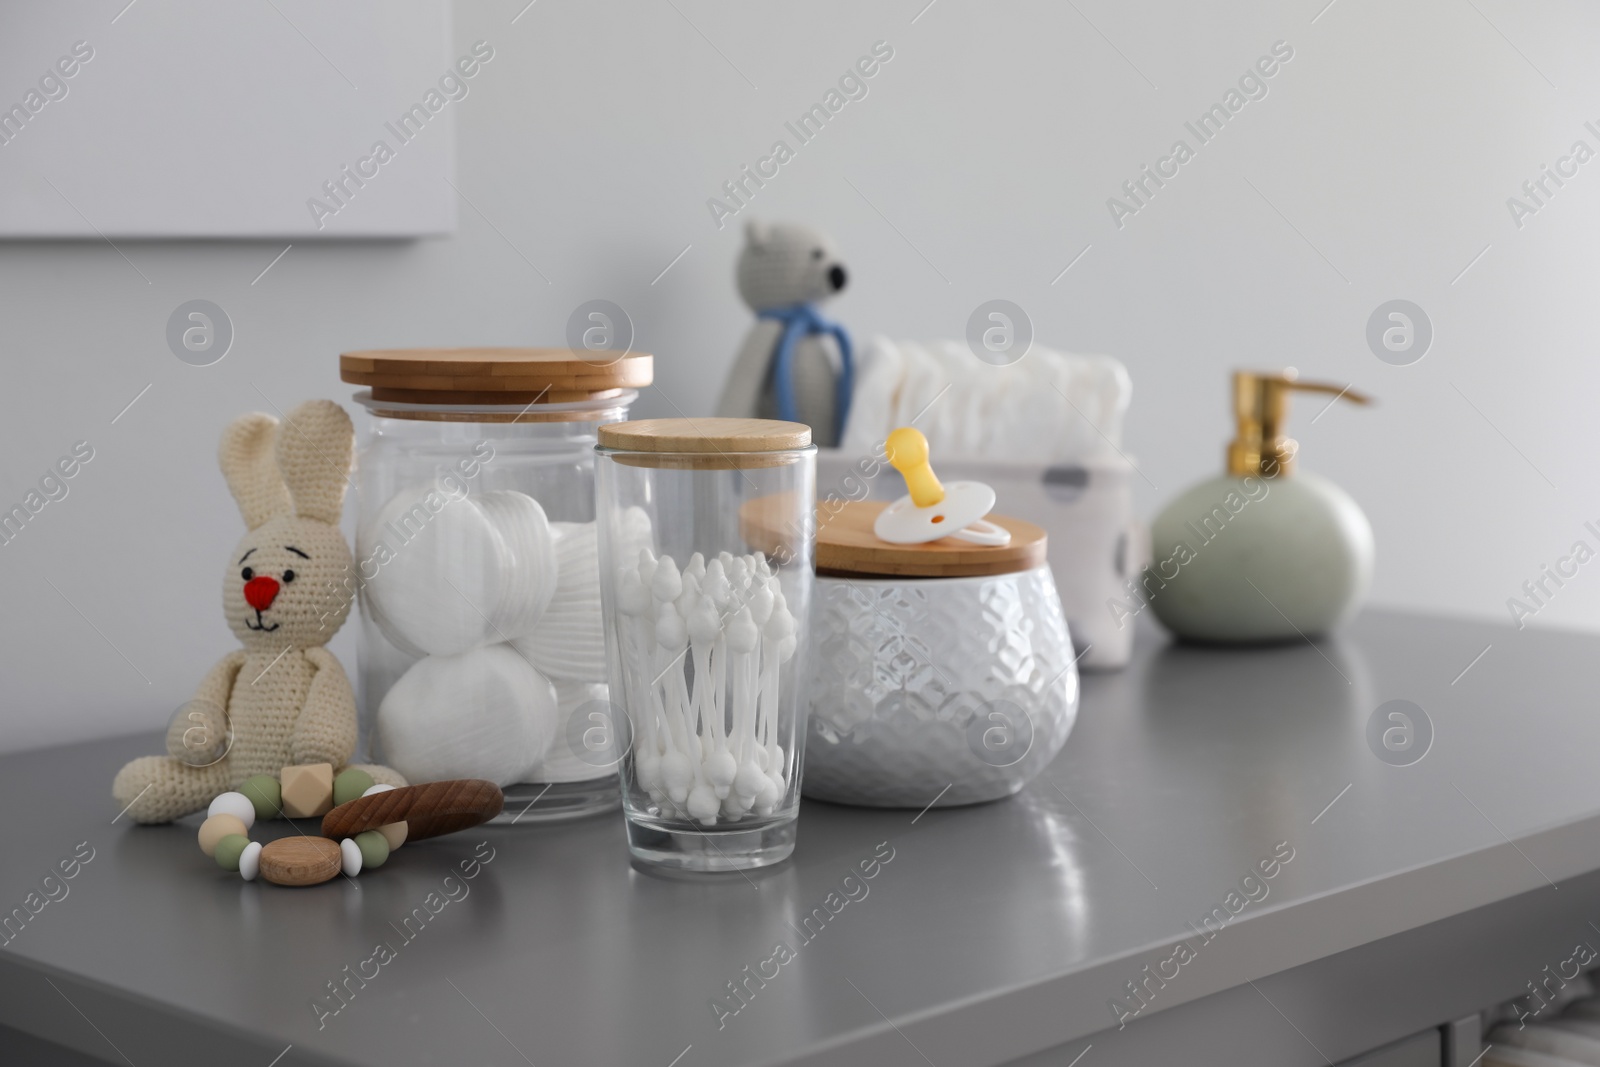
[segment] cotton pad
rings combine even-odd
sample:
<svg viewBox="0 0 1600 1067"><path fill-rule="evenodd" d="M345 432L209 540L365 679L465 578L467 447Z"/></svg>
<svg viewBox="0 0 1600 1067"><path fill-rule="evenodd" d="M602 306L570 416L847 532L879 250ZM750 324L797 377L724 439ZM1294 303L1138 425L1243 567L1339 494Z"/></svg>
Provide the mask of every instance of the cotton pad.
<svg viewBox="0 0 1600 1067"><path fill-rule="evenodd" d="M615 764L611 763L612 755L602 750L581 754L573 748L583 743L582 733L592 728L613 732L619 728L615 722L581 717L574 737L573 718L587 705L594 705L586 710L611 720L617 713L608 703L608 687L603 683L554 680L558 712L556 733L544 756L528 768L518 780L542 783L581 781L609 776L615 772Z"/></svg>
<svg viewBox="0 0 1600 1067"><path fill-rule="evenodd" d="M553 547L556 577L553 595L535 626L514 633L513 643L540 671L553 679L598 682L606 677L604 632L599 585L597 531L594 523L552 523L556 535Z"/></svg>
<svg viewBox="0 0 1600 1067"><path fill-rule="evenodd" d="M561 726L555 690L550 682L509 646L497 643L452 656L430 656L416 662L389 690L378 709L375 733L387 763L413 782L479 777L503 786L520 780L525 770L543 757Z"/></svg>
<svg viewBox="0 0 1600 1067"><path fill-rule="evenodd" d="M456 654L493 640L490 620L499 609L501 592L506 583L499 533L475 501L426 484L402 490L387 502L358 536L358 559L362 560L365 596L370 615L391 642L410 654Z"/></svg>
<svg viewBox="0 0 1600 1067"><path fill-rule="evenodd" d="M480 494L476 499L499 534L503 572L507 577L493 621L497 639L503 640L531 628L547 608L556 590L558 565L555 543L556 533L542 506L528 494L512 491L492 491ZM591 566L598 567L597 557Z"/></svg>

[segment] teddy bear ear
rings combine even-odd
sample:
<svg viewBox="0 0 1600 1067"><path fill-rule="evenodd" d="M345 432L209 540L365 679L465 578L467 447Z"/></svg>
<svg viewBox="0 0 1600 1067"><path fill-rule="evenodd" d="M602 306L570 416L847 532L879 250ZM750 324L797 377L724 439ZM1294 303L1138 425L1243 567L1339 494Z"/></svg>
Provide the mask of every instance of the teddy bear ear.
<svg viewBox="0 0 1600 1067"><path fill-rule="evenodd" d="M277 466L292 498L295 515L338 526L354 453L354 430L350 418L340 406L329 400L310 400L287 413L276 442Z"/></svg>
<svg viewBox="0 0 1600 1067"><path fill-rule="evenodd" d="M254 530L273 517L291 513L290 497L275 460L273 447L278 428L278 420L271 415L256 412L239 416L225 429L219 448L219 465L248 529Z"/></svg>
<svg viewBox="0 0 1600 1067"><path fill-rule="evenodd" d="M750 246L759 248L767 243L771 235L771 226L762 220L752 219L747 221L745 229L747 242Z"/></svg>

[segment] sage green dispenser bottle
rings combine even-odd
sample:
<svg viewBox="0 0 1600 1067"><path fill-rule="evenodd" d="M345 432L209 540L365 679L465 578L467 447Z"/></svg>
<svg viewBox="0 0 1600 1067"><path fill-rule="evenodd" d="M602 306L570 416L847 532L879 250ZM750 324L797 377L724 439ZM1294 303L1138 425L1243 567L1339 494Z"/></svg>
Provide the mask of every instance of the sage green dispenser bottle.
<svg viewBox="0 0 1600 1067"><path fill-rule="evenodd" d="M1179 638L1203 642L1246 643L1317 637L1335 627L1355 610L1371 581L1374 551L1373 530L1364 513L1349 495L1327 479L1294 470L1298 445L1283 434L1290 390L1320 392L1366 405L1371 399L1339 385L1299 381L1293 368L1279 374L1236 372L1232 381L1238 433L1227 449L1227 473L1192 487L1167 505L1152 525L1152 561L1141 580L1141 593L1162 623Z"/></svg>

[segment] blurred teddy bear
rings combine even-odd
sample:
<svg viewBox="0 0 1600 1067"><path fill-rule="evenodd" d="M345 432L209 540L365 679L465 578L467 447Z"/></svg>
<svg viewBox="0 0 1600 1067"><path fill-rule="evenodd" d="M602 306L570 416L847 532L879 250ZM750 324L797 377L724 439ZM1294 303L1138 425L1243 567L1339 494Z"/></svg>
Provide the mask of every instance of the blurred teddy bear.
<svg viewBox="0 0 1600 1067"><path fill-rule="evenodd" d="M736 278L740 295L758 317L747 334L727 380L716 412L719 416L779 419L809 424L815 444L835 446L844 430L853 387L853 356L849 335L838 325L822 319L814 305L842 291L848 279L831 239L807 226L751 221L746 226L746 243L737 263Z"/></svg>

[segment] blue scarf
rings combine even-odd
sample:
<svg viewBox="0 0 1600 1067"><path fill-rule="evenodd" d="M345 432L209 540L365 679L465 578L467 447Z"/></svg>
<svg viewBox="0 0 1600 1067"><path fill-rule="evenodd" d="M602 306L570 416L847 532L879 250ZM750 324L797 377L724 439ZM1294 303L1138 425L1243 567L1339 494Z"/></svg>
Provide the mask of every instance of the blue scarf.
<svg viewBox="0 0 1600 1067"><path fill-rule="evenodd" d="M837 385L835 434L842 437L853 393L853 362L851 342L847 333L840 325L824 320L811 304L802 303L788 307L762 310L758 314L760 318L775 320L785 325L777 346L773 371L780 419L799 422L792 380L792 363L795 344L801 337L816 334L830 334L836 339L841 359L841 370Z"/></svg>

